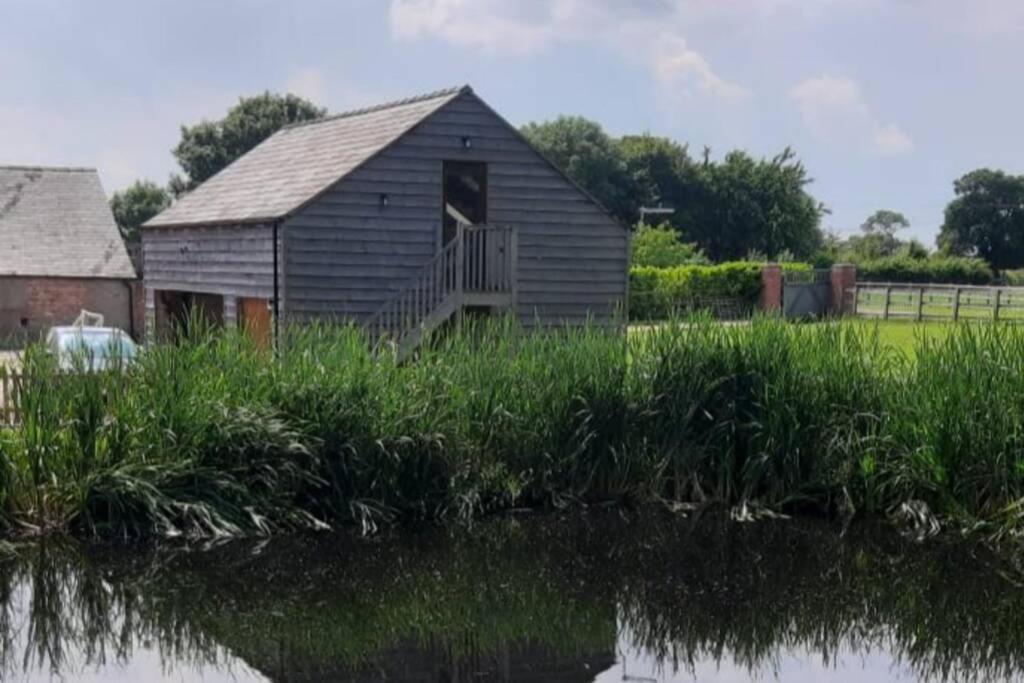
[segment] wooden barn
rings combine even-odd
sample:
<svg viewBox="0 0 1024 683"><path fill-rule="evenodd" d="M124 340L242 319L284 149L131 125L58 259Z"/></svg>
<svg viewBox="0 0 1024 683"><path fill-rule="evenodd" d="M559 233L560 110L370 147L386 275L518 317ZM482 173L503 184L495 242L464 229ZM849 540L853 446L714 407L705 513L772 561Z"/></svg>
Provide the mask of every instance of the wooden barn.
<svg viewBox="0 0 1024 683"><path fill-rule="evenodd" d="M142 236L148 332L158 334L192 313L226 325L240 325L262 340L270 339L281 321L354 321L397 339L406 349L415 345L423 333L461 315L513 312L524 325L611 323L623 315L627 288L628 231L535 149L467 86L285 127L146 224Z"/></svg>

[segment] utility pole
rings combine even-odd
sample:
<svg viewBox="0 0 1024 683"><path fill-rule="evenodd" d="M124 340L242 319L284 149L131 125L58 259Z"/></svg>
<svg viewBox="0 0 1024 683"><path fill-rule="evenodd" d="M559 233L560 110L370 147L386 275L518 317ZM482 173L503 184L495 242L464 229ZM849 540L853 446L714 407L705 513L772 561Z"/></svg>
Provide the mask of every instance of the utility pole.
<svg viewBox="0 0 1024 683"><path fill-rule="evenodd" d="M674 214L675 209L671 207L663 207L659 201L658 207L640 207L639 211L640 217L640 225L647 225L646 218L649 215L669 215Z"/></svg>

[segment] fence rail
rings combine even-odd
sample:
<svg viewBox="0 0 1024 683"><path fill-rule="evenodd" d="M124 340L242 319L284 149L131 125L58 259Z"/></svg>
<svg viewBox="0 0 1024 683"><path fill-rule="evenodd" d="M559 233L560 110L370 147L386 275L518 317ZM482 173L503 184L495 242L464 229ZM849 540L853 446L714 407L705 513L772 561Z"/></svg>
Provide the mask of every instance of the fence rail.
<svg viewBox="0 0 1024 683"><path fill-rule="evenodd" d="M915 320L995 320L1024 322L1024 287L995 287L960 285L914 284L902 283L857 283L853 290L853 312L860 317Z"/></svg>

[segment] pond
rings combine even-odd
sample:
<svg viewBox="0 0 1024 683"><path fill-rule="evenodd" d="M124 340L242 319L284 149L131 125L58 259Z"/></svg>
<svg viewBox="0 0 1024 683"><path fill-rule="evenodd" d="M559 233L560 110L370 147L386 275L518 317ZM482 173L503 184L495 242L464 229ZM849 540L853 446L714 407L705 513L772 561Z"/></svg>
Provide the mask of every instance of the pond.
<svg viewBox="0 0 1024 683"><path fill-rule="evenodd" d="M542 682L1020 680L1024 673L1024 593L1017 568L973 543L945 540L917 543L878 527L854 527L845 535L824 523L783 520L738 524L707 516L697 521L658 513L588 513L559 516L527 516L483 522L469 528L392 533L370 539L327 534L197 546L178 544L151 547L89 546L51 539L22 547L0 561L0 678L4 681L519 681Z"/></svg>

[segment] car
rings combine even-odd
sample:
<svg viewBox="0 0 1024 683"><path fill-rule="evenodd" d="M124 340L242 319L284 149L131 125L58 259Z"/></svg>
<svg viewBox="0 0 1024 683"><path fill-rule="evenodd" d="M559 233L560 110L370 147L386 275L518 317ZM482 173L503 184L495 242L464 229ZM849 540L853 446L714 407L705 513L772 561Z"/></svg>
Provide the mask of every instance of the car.
<svg viewBox="0 0 1024 683"><path fill-rule="evenodd" d="M80 370L96 371L119 367L132 362L138 354L138 347L128 334L118 328L80 325L51 327L45 338L45 345L48 350L57 360L60 368L67 371Z"/></svg>

